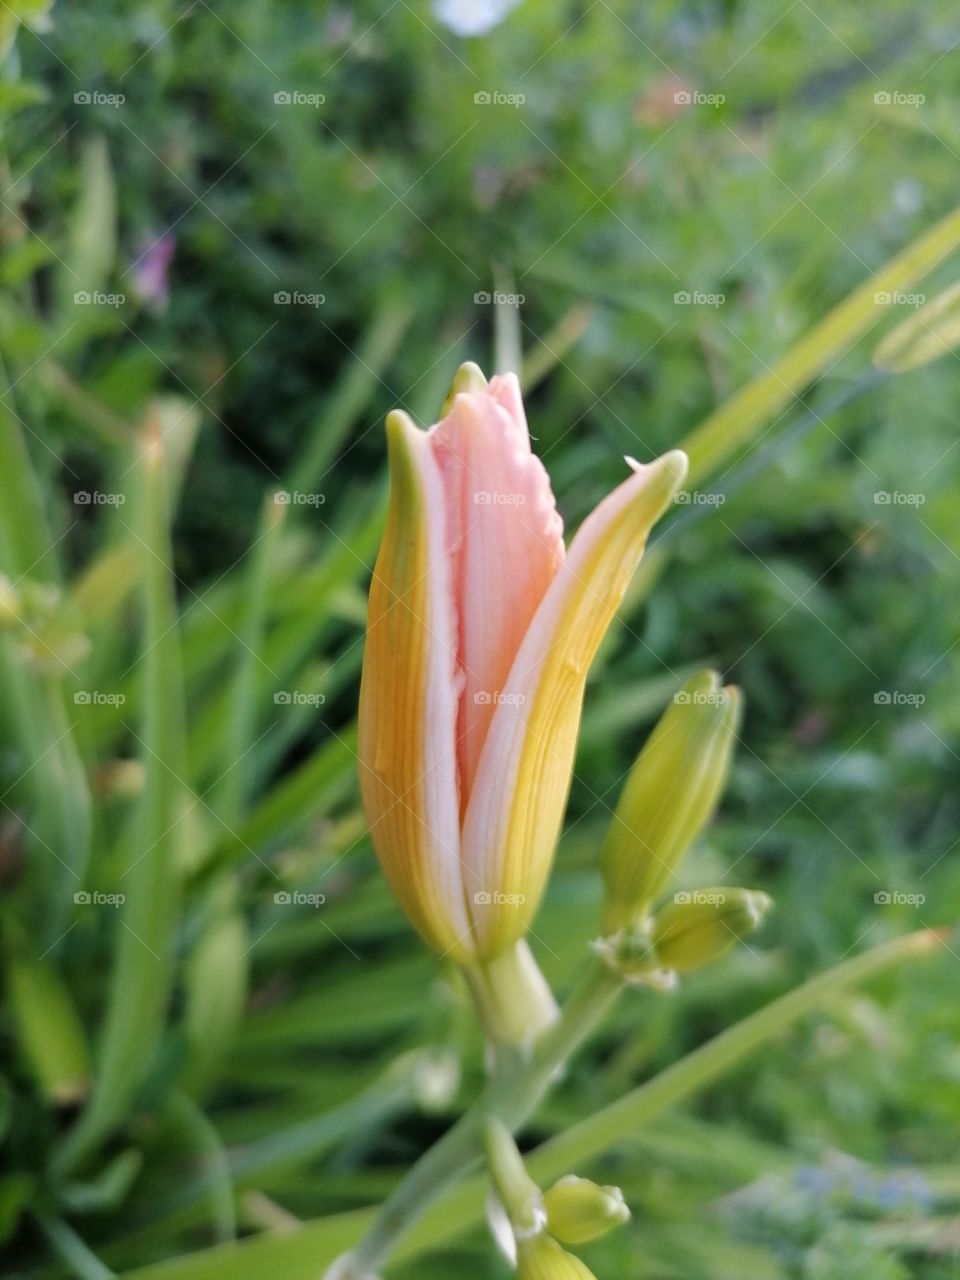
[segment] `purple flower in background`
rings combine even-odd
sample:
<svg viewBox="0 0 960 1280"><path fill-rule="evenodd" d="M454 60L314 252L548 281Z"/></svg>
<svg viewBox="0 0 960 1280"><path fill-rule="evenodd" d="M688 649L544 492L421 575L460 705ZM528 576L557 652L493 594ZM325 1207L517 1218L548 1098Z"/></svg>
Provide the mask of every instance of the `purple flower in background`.
<svg viewBox="0 0 960 1280"><path fill-rule="evenodd" d="M162 309L168 301L168 285L167 272L175 251L176 241L172 232L166 231L154 239L142 243L131 269L134 290L139 298L155 309Z"/></svg>

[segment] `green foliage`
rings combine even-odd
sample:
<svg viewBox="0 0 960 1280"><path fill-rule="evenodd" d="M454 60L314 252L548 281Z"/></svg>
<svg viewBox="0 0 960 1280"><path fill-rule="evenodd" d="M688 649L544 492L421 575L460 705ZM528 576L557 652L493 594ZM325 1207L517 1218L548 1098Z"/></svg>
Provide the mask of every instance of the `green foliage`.
<svg viewBox="0 0 960 1280"><path fill-rule="evenodd" d="M691 441L698 466L688 499L664 525L592 676L566 834L531 945L556 990L567 991L602 915L598 852L624 776L675 689L706 664L744 690L745 720L721 814L690 855L677 886L757 884L779 903L758 939L664 995L627 999L550 1095L523 1142L551 1144L705 1042L825 967L908 931L957 919L959 662L954 609L960 556L955 355L896 378L870 365L879 338L956 279L957 17L947 4L687 4L520 5L486 37L458 38L421 5L98 3L34 3L4 5L0 225L0 849L4 1062L0 1094L0 1270L32 1280L167 1268L187 1252L259 1232L250 1252L180 1262L179 1276L280 1274L351 1243L358 1223L476 1092L483 1061L459 983L425 956L381 882L358 809L353 726L367 578L381 531L384 413L397 403L430 422L459 363L521 348L532 426L570 528L623 473L621 461ZM623 1186L634 1222L583 1253L597 1276L947 1279L956 1268L954 1147L960 1112L955 958L889 968L866 988L817 989L816 1010L667 1113L640 1112L576 1173ZM479 1228L398 1264L397 1277L504 1274ZM175 237L167 295L147 274L165 232ZM524 296L518 312L473 300L495 290ZM320 1221L301 1237L282 1232L293 1217ZM521 104L474 102L479 92L525 97ZM322 105L274 100L278 93L325 96Z"/></svg>

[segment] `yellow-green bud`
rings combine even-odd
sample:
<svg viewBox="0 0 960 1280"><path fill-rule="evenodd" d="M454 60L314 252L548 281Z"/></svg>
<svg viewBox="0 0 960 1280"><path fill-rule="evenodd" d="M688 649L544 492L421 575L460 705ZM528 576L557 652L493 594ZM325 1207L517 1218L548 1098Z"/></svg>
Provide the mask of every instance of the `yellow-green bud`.
<svg viewBox="0 0 960 1280"><path fill-rule="evenodd" d="M562 1243L572 1245L588 1242L599 1238L629 1219L630 1213L619 1188L599 1185L593 1182L570 1174L556 1183L542 1198L547 1217L547 1230Z"/></svg>
<svg viewBox="0 0 960 1280"><path fill-rule="evenodd" d="M541 1234L518 1241L517 1280L597 1280L582 1261L562 1248L554 1238L547 1234Z"/></svg>
<svg viewBox="0 0 960 1280"><path fill-rule="evenodd" d="M763 892L740 889L715 888L675 894L675 900L656 914L653 926L654 944L662 967L683 973L696 970L724 955L739 940L757 928L772 905L772 900Z"/></svg>
<svg viewBox="0 0 960 1280"><path fill-rule="evenodd" d="M691 679L677 694L657 725L631 771L612 820L601 855L606 885L604 930L609 934L646 915L652 901L669 881L679 861L707 823L725 782L740 718L741 698L736 686L722 687L717 673L705 670Z"/></svg>

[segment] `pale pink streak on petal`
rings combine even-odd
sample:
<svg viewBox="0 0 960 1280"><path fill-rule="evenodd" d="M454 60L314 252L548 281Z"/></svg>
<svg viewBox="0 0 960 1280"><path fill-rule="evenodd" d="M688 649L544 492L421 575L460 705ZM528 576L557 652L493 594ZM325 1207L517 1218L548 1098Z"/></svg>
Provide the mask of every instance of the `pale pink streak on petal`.
<svg viewBox="0 0 960 1280"><path fill-rule="evenodd" d="M582 524L525 635L504 686L506 696L492 716L462 827L461 855L468 907L474 916L475 944L481 952L504 941L489 930L509 932L501 914L469 907L474 894L495 887L500 893L521 895L525 906L516 914L528 922L542 893L560 830L571 777L586 676L589 665L636 567L650 526L661 513L686 469L686 457L676 452L645 467L631 462L637 472L608 495ZM524 794L517 805L518 786Z"/></svg>
<svg viewBox="0 0 960 1280"><path fill-rule="evenodd" d="M458 619L458 651L464 678L457 735L461 813L465 811L487 730L526 629L564 559L563 531L545 468L532 453L515 376L496 378L485 390L458 394L444 420L433 429L430 439L444 482L455 607Z"/></svg>

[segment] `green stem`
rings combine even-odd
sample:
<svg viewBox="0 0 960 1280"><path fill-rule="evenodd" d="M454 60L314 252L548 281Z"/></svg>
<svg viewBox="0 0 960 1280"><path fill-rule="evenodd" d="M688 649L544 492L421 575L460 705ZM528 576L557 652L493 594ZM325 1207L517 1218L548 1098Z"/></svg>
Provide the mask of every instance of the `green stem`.
<svg viewBox="0 0 960 1280"><path fill-rule="evenodd" d="M565 1063L601 1020L623 986L623 979L595 956L588 965L557 1020L543 1033L526 1060L500 1058L495 1073L481 1098L435 1145L422 1156L385 1201L372 1226L342 1268L330 1273L344 1280L358 1280L373 1275L424 1210L450 1183L466 1174L480 1159L485 1124L492 1115L514 1133L534 1110Z"/></svg>

